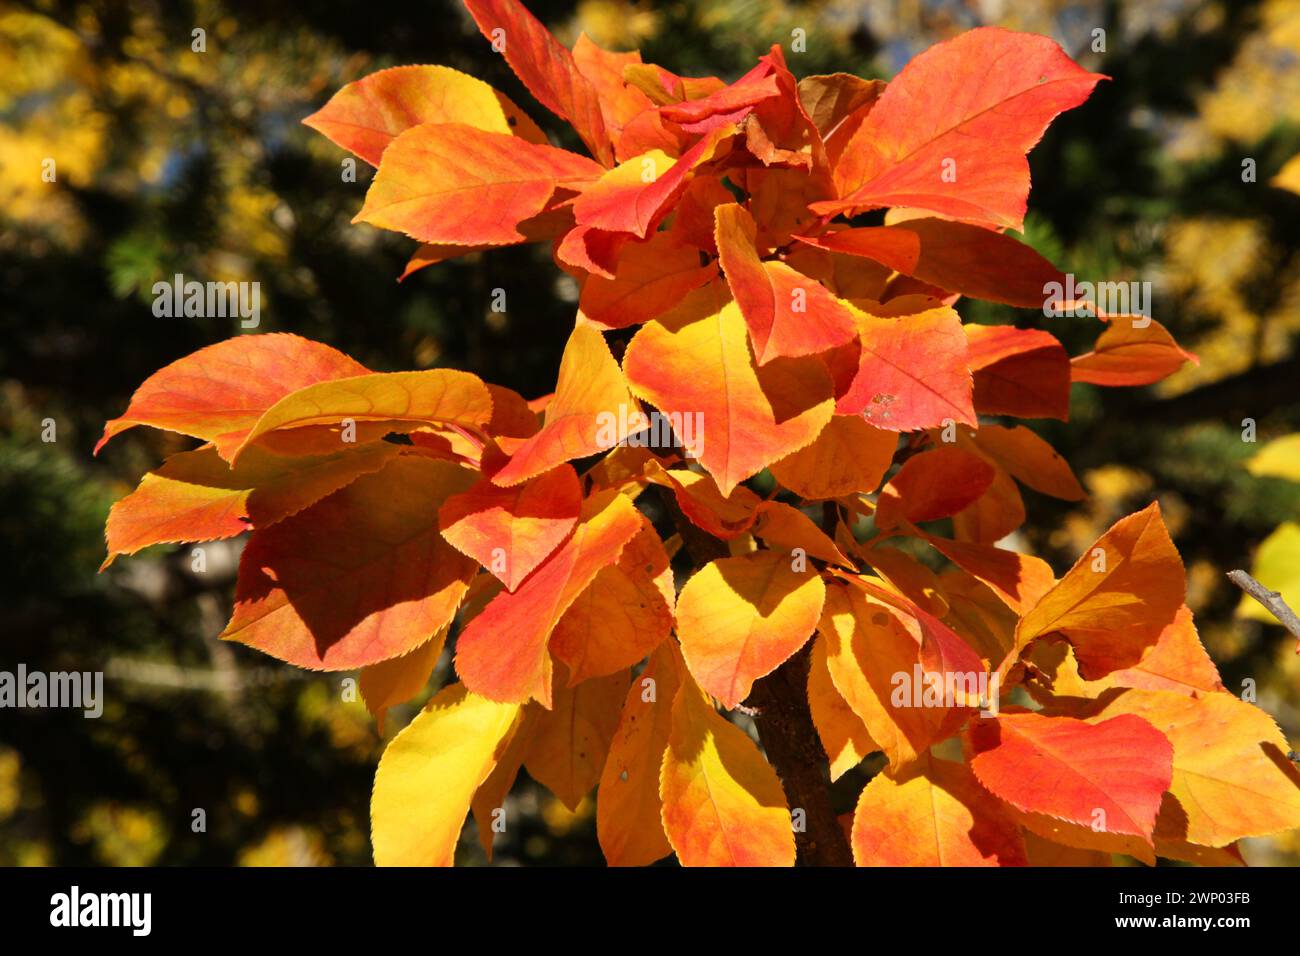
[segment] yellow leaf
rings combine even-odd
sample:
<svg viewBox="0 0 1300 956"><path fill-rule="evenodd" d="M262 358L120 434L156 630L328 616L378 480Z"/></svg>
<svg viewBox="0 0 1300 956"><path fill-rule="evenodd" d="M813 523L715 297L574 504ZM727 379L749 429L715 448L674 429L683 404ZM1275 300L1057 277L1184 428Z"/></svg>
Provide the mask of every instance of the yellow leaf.
<svg viewBox="0 0 1300 956"><path fill-rule="evenodd" d="M474 793L491 772L519 715L519 705L497 703L468 693L462 683L444 688L408 726L388 744L377 769L371 807L372 841L377 866L452 866L455 848Z"/></svg>
<svg viewBox="0 0 1300 956"><path fill-rule="evenodd" d="M776 669L805 643L817 625L825 595L825 585L815 569L794 570L792 558L775 551L764 551L712 561L687 581L680 594L677 611L677 632L688 668L701 688L732 709L747 697L754 681Z"/></svg>
<svg viewBox="0 0 1300 956"><path fill-rule="evenodd" d="M601 775L597 799L597 835L605 857L610 866L638 866L650 864L674 852L663 831L659 790L659 775L672 724L672 708L680 682L680 657L673 642L667 640L654 652L647 667L628 690L621 717Z"/></svg>
<svg viewBox="0 0 1300 956"><path fill-rule="evenodd" d="M692 681L686 680L678 692L672 714L672 727L660 774L663 828L682 866L793 866L797 855L792 825L779 779L747 734L718 714Z"/></svg>

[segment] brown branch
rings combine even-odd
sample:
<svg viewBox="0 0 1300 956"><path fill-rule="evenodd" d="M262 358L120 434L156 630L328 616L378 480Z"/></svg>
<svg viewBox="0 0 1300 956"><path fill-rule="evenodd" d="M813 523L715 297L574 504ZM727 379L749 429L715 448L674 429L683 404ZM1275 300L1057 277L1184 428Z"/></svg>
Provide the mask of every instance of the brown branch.
<svg viewBox="0 0 1300 956"><path fill-rule="evenodd" d="M1264 607L1296 638L1300 640L1300 619L1282 598L1279 592L1271 591L1243 570L1228 571L1227 576L1230 580Z"/></svg>

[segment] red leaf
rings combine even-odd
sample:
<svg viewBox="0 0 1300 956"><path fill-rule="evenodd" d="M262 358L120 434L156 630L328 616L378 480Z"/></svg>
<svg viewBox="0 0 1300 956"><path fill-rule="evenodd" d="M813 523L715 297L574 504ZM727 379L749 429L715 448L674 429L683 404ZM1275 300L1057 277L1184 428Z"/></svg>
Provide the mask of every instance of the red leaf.
<svg viewBox="0 0 1300 956"><path fill-rule="evenodd" d="M507 62L529 91L542 105L572 125L594 156L605 165L612 163L613 152L609 135L604 124L599 96L595 87L579 69L570 51L559 43L541 22L516 0L465 0L465 5L482 33L503 55Z"/></svg>
<svg viewBox="0 0 1300 956"><path fill-rule="evenodd" d="M1126 715L1094 724L1067 717L1049 717L1033 713L1019 713L979 719L971 725L972 769L985 788L1021 811L1049 816L1083 827L1099 826L1106 833L1137 836L1150 845L1162 797L1172 779L1173 749L1167 738L1143 718Z"/></svg>
<svg viewBox="0 0 1300 956"><path fill-rule="evenodd" d="M1082 70L1048 37L990 27L972 30L928 49L911 60L888 86L847 145L834 173L840 199L812 207L821 214L886 206L918 207L956 218L1021 229L1030 185L1026 155L1055 116L1082 103L1102 76Z"/></svg>
<svg viewBox="0 0 1300 956"><path fill-rule="evenodd" d="M836 403L837 414L862 414L869 423L880 429L901 432L940 426L946 420L976 425L970 374L967 367L966 342L958 315L949 307L940 307L915 315L891 319L860 315L858 320L862 350L858 371L847 393Z"/></svg>

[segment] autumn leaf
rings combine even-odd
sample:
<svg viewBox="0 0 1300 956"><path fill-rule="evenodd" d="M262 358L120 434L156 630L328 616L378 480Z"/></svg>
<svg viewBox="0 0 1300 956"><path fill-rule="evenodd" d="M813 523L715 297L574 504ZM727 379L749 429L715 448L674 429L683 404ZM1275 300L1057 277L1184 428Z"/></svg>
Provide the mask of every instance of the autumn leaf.
<svg viewBox="0 0 1300 956"><path fill-rule="evenodd" d="M891 81L848 143L834 173L840 200L813 205L819 214L886 206L910 206L993 227L1022 228L1030 182L1026 154L1038 141L1049 123L1060 113L1082 103L1102 76L1083 71L1050 38L989 27L971 30L920 53Z"/></svg>
<svg viewBox="0 0 1300 956"><path fill-rule="evenodd" d="M796 851L791 819L778 777L743 731L721 717L689 679L677 692L672 712L672 726L660 774L663 828L682 866L794 866Z"/></svg>
<svg viewBox="0 0 1300 956"><path fill-rule="evenodd" d="M434 671L445 645L448 629L444 628L430 639L404 655L363 667L358 678L358 687L368 711L374 716L377 730L382 734L388 709L416 697L425 687Z"/></svg>
<svg viewBox="0 0 1300 956"><path fill-rule="evenodd" d="M875 259L896 271L952 292L1024 308L1041 308L1046 300L1045 285L1064 280L1061 272L1029 246L1007 236L976 226L941 219L923 218L885 226L855 228L799 239L830 251Z"/></svg>
<svg viewBox="0 0 1300 956"><path fill-rule="evenodd" d="M606 165L612 158L612 150L608 133L605 128L598 91L578 68L571 53L555 39L541 22L516 0L465 0L465 5L483 34L503 56L527 89L543 106L572 125L594 156Z"/></svg>
<svg viewBox="0 0 1300 956"><path fill-rule="evenodd" d="M161 467L143 477L139 487L112 507L106 525L108 552L105 567L119 554L131 554L147 546L165 542L217 540L236 536L255 527L265 528L299 512L365 474L380 470L399 454L399 446L386 443L371 443L327 455L289 458L254 449L233 468L220 458L214 445L172 455Z"/></svg>
<svg viewBox="0 0 1300 956"><path fill-rule="evenodd" d="M423 243L490 246L515 244L529 238L519 225L543 212L558 189L575 190L599 177L604 169L587 158L547 145L530 143L512 135L488 132L460 123L434 123L413 127L398 135L386 148L379 169L367 192L365 203L353 221L403 233Z"/></svg>
<svg viewBox="0 0 1300 956"><path fill-rule="evenodd" d="M1025 418L1052 418L1068 421L1071 374L1070 358L1058 339L1044 331L1003 326L965 325L964 330L968 341L967 360L974 384L973 404L977 412L988 414L1002 414Z"/></svg>
<svg viewBox="0 0 1300 956"><path fill-rule="evenodd" d="M674 852L664 833L659 790L660 773L672 726L673 703L681 683L681 660L671 641L654 651L646 668L630 687L603 767L597 794L597 836L606 860L610 866L645 866Z"/></svg>
<svg viewBox="0 0 1300 956"><path fill-rule="evenodd" d="M902 674L911 679L921 667L921 641L908 628L894 608L854 587L834 586L827 588L824 614L817 628L826 640L827 663L835 687L866 726L872 740L884 751L895 768L911 763L937 741L951 735L960 725L960 712L951 708L912 706L910 693L899 707L895 705L896 675Z"/></svg>
<svg viewBox="0 0 1300 956"><path fill-rule="evenodd" d="M1240 838L1273 834L1300 826L1300 772L1287 760L1288 743L1268 714L1230 694L1189 695L1165 690L1129 690L1112 697L1090 720L1106 723L1115 720L1146 720L1172 744L1172 780L1155 829L1158 836L1210 847L1222 847Z"/></svg>
<svg viewBox="0 0 1300 956"><path fill-rule="evenodd" d="M268 528L255 531L241 557L234 612L221 637L248 645L289 663L316 670L348 670L400 656L422 644L452 620L478 564L455 551L439 534L437 512L446 499L471 484L474 474L451 463L402 456L379 472L364 476L307 509Z"/></svg>
<svg viewBox="0 0 1300 956"><path fill-rule="evenodd" d="M980 457L954 447L941 446L908 458L894 477L882 490L877 503L876 522L878 527L887 531L896 528L902 522L918 523L951 516L969 506L987 490L994 478L994 470Z"/></svg>
<svg viewBox="0 0 1300 956"><path fill-rule="evenodd" d="M583 285L579 300L581 310L596 326L612 329L640 324L663 314L676 305L692 291L707 283L717 275L716 264L702 264L699 249L679 240L674 231L656 233L644 242L632 242L623 247L611 279L595 274L588 276Z"/></svg>
<svg viewBox="0 0 1300 956"><path fill-rule="evenodd" d="M675 592L668 557L654 528L648 521L624 548L616 563L603 568L558 621L551 639L552 654L568 666L570 684L624 670L640 661L671 634Z"/></svg>
<svg viewBox="0 0 1300 956"><path fill-rule="evenodd" d="M443 536L453 547L472 558L497 577L512 591L566 538L577 522L582 504L582 489L576 473L570 465L561 465L522 484L512 487L500 487L483 478L467 491L449 498L440 510L440 525Z"/></svg>
<svg viewBox="0 0 1300 956"><path fill-rule="evenodd" d="M887 771L874 776L862 791L854 816L852 843L855 862L861 866L1020 866L1028 864L1019 827L977 780L966 765L926 756L897 774Z"/></svg>
<svg viewBox="0 0 1300 956"><path fill-rule="evenodd" d="M1016 633L1017 648L1022 648L1039 635L1061 630L1073 646L1083 675L1090 679L1136 664L1183 604L1186 589L1182 562L1165 527L1158 503L1119 521L1090 547L1064 576L1021 620Z"/></svg>
<svg viewBox="0 0 1300 956"><path fill-rule="evenodd" d="M807 693L810 712L820 740L829 760L830 780L835 781L870 754L880 749L871 738L866 726L837 689L832 679L827 660L827 638L818 635L814 640L810 661Z"/></svg>
<svg viewBox="0 0 1300 956"><path fill-rule="evenodd" d="M476 789L490 774L499 751L520 716L517 705L495 703L468 693L463 684L454 684L441 691L411 723L388 744L378 766L371 806L372 838L377 866L451 866L459 836Z"/></svg>
<svg viewBox="0 0 1300 956"><path fill-rule="evenodd" d="M457 123L494 133L514 135L534 144L548 144L545 134L513 102L484 82L446 66L398 66L374 73L339 89L325 106L302 122L377 168L389 142L407 129L428 123Z"/></svg>
<svg viewBox="0 0 1300 956"><path fill-rule="evenodd" d="M1070 359L1071 380L1102 386L1135 386L1151 384L1168 377L1189 361L1198 363L1196 357L1182 349L1163 326L1151 319L1134 316L1113 316L1095 344L1093 351Z"/></svg>
<svg viewBox="0 0 1300 956"><path fill-rule="evenodd" d="M996 717L980 719L971 725L972 769L982 786L1020 811L1050 817L1099 832L1135 837L1151 845L1161 799L1172 778L1173 749L1168 739L1147 720L1129 714L1093 724L1065 716L1045 716L1034 713L1004 713Z"/></svg>
<svg viewBox="0 0 1300 956"><path fill-rule="evenodd" d="M140 424L212 441L227 460L264 413L285 396L314 383L367 374L369 370L332 348L287 333L240 336L203 348L167 366L150 376L137 390L123 416L108 422L94 450L96 454L113 436Z"/></svg>
<svg viewBox="0 0 1300 956"><path fill-rule="evenodd" d="M804 645L816 628L826 590L815 569L795 570L791 557L771 550L715 560L696 573L682 589L677 606L677 632L686 663L699 686L730 710L747 697L754 681L774 670Z"/></svg>
<svg viewBox="0 0 1300 956"><path fill-rule="evenodd" d="M876 428L900 432L940 426L946 421L975 425L976 421L972 400L972 384L966 356L966 342L957 313L946 306L897 318L881 318L866 314L858 315L861 355L859 367L846 394L838 399L835 412L842 415L860 414Z"/></svg>
<svg viewBox="0 0 1300 956"><path fill-rule="evenodd" d="M543 427L515 449L508 463L491 475L492 481L501 486L515 485L548 471L562 463L610 449L645 424L622 373L600 331L580 321L571 334L561 359L555 396L547 406Z"/></svg>
<svg viewBox="0 0 1300 956"><path fill-rule="evenodd" d="M750 351L746 326L735 303L724 298L725 288L716 283L693 292L675 309L643 327L628 345L623 368L633 392L666 414L700 419L702 427L687 447L711 473L724 497L739 483L782 457L811 443L832 415L831 380L823 365L814 358L774 360L758 370Z"/></svg>
<svg viewBox="0 0 1300 956"><path fill-rule="evenodd" d="M1026 426L1005 427L985 424L972 437L972 442L978 452L988 457L1024 485L1044 494L1067 501L1078 501L1087 496L1067 462L1044 440Z"/></svg>
<svg viewBox="0 0 1300 956"><path fill-rule="evenodd" d="M296 432L309 426L335 426L339 424L373 422L391 424L391 430L409 430L420 425L433 424L478 428L490 421L493 400L485 384L474 375L453 370L437 369L414 372L372 373L310 385L286 395L264 412L230 456L235 462L244 451L273 433L284 431ZM337 439L340 445L351 440L341 433Z"/></svg>
<svg viewBox="0 0 1300 956"><path fill-rule="evenodd" d="M857 493L869 494L876 490L890 465L898 444L897 433L874 427L856 415L835 415L812 443L772 464L770 471L780 484L806 499L829 499Z"/></svg>
<svg viewBox="0 0 1300 956"><path fill-rule="evenodd" d="M756 225L744 207L734 204L716 206L716 241L722 266L737 304L747 324L758 364L763 365L775 358L817 354L852 340L857 332L852 312L816 281L777 261L763 262L756 247Z"/></svg>
<svg viewBox="0 0 1300 956"><path fill-rule="evenodd" d="M492 699L522 703L533 697L549 709L552 701L552 668L548 642L557 622L605 566L617 561L624 547L642 527L640 515L627 498L611 490L593 495L584 502L579 521L569 538L543 561L516 591L499 593L465 628L458 638L455 661L456 672L472 691Z"/></svg>
<svg viewBox="0 0 1300 956"><path fill-rule="evenodd" d="M566 681L557 681L552 708L539 715L524 760L524 766L532 777L545 786L572 812L598 782L612 740L618 724L624 697L628 686L628 675L625 671L584 681L573 686Z"/></svg>

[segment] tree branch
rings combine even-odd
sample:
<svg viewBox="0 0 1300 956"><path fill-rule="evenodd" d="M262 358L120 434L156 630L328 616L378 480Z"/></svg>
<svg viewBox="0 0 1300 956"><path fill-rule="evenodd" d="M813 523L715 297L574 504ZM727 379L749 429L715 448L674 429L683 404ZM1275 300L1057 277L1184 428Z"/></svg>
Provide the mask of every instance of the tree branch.
<svg viewBox="0 0 1300 956"><path fill-rule="evenodd" d="M1279 592L1271 591L1243 570L1228 571L1227 576L1230 580L1264 607L1296 638L1300 640L1300 619L1282 598Z"/></svg>
<svg viewBox="0 0 1300 956"><path fill-rule="evenodd" d="M828 761L812 721L806 690L812 644L807 644L770 674L755 683L747 702L758 709L755 720L763 745L781 781L790 809L804 811L805 831L795 833L799 866L853 866L853 860L847 837L831 806L826 768Z"/></svg>

